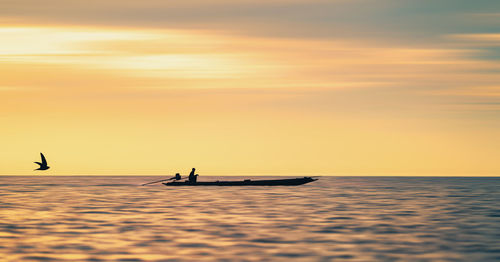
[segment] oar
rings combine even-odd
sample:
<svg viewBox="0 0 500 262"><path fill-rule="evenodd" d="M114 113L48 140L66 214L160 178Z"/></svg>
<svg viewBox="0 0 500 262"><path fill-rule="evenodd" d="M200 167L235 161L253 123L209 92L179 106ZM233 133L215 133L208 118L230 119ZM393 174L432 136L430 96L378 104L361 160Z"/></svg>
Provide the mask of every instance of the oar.
<svg viewBox="0 0 500 262"><path fill-rule="evenodd" d="M156 183L169 180L174 179L172 178L168 178L170 179L165 179L157 181L146 183L141 185L143 186Z"/></svg>

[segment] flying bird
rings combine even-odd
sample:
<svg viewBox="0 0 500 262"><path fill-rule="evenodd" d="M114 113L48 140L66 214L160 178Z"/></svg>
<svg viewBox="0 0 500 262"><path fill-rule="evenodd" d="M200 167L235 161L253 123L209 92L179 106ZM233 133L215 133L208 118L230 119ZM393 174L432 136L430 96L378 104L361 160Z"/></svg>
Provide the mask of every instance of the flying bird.
<svg viewBox="0 0 500 262"><path fill-rule="evenodd" d="M40 153L41 157L41 161L43 162L39 163L41 162L33 162L39 165L40 167L37 169L34 170L46 170L50 168L47 164L47 162L43 154L44 153Z"/></svg>

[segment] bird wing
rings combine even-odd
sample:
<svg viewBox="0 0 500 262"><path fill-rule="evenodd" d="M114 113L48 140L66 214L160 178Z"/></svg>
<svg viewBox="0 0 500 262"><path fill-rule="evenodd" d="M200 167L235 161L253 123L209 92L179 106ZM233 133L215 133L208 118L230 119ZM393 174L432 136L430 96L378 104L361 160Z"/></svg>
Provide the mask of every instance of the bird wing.
<svg viewBox="0 0 500 262"><path fill-rule="evenodd" d="M42 166L42 163L38 162L33 162L35 163L41 166Z"/></svg>
<svg viewBox="0 0 500 262"><path fill-rule="evenodd" d="M40 153L42 162L42 165L46 166L47 164L47 162L43 154L44 153Z"/></svg>

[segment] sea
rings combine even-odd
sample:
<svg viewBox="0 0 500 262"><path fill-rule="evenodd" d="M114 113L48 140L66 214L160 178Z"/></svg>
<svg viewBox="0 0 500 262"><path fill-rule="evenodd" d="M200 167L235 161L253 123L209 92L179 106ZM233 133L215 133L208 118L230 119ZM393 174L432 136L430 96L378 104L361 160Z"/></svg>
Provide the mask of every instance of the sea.
<svg viewBox="0 0 500 262"><path fill-rule="evenodd" d="M299 186L263 187L166 187L160 183L144 186L140 184L164 178L147 176L0 176L0 261L226 261L500 261L500 177L319 177L318 181ZM242 180L244 177L200 177L199 180ZM266 179L271 177L253 177L250 179Z"/></svg>

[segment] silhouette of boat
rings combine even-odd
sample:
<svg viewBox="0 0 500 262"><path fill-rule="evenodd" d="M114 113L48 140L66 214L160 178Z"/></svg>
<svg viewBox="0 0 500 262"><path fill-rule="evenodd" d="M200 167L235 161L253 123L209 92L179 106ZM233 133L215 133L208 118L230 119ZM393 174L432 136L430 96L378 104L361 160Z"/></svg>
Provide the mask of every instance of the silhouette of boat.
<svg viewBox="0 0 500 262"><path fill-rule="evenodd" d="M301 185L312 182L318 180L311 177L304 177L302 178L283 179L265 180L257 180L251 181L253 180L248 179L241 181L227 181L197 182L188 182L190 181L176 182L178 181L162 183L167 186L294 186Z"/></svg>

